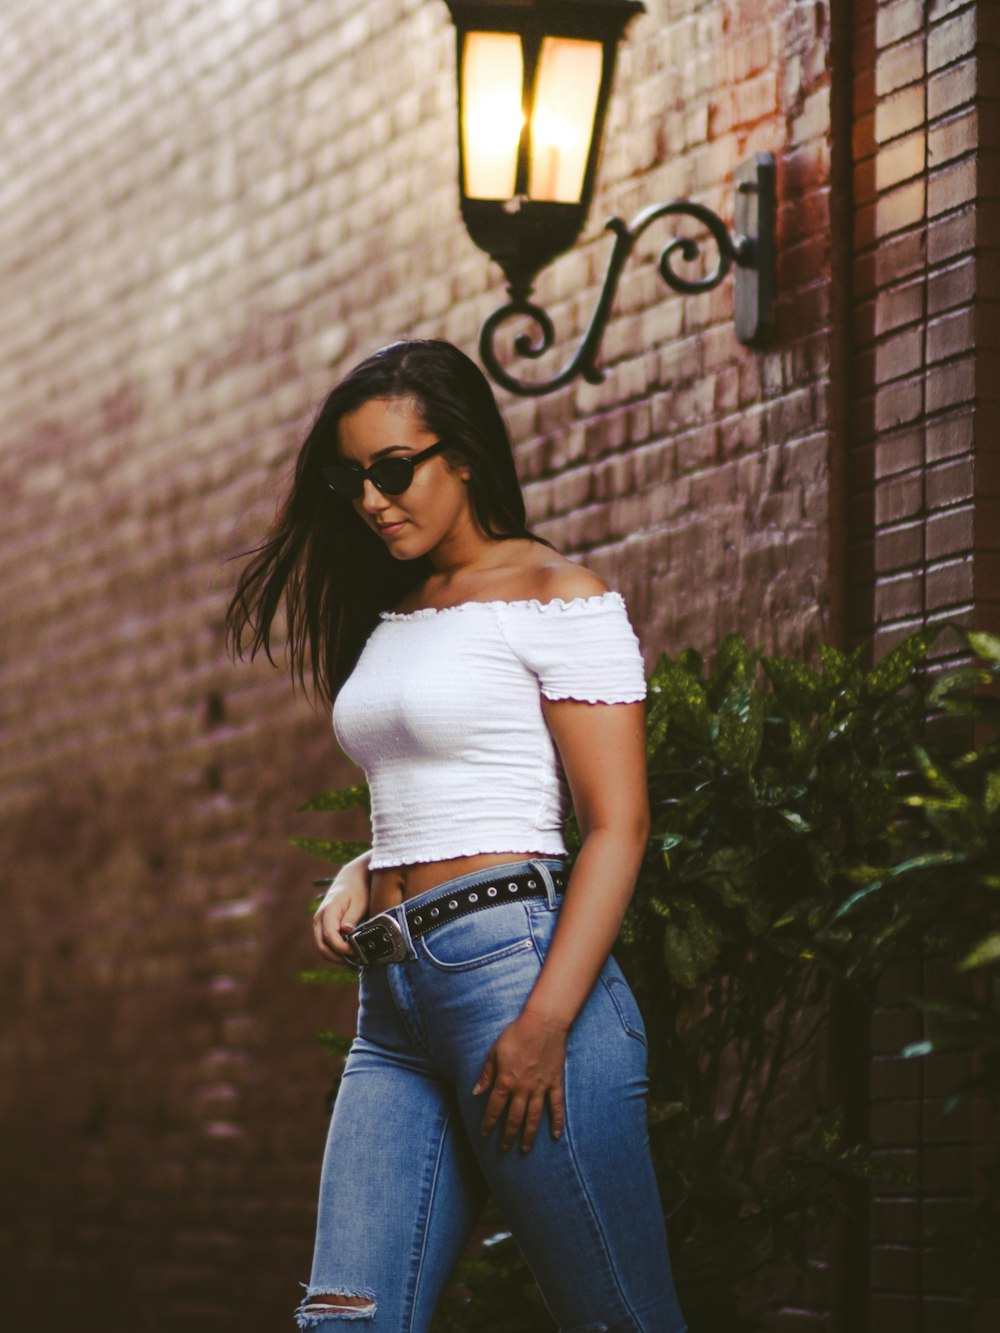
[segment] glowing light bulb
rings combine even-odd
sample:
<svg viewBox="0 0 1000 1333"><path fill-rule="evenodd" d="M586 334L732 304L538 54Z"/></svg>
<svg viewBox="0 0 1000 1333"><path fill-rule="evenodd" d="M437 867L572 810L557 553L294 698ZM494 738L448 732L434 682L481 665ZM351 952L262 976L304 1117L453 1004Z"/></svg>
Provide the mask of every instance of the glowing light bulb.
<svg viewBox="0 0 1000 1333"><path fill-rule="evenodd" d="M545 38L542 44L536 81L535 102L531 128L531 160L529 176L529 194L532 199L560 202L576 202L582 193L603 66L603 50L600 43L560 38Z"/></svg>
<svg viewBox="0 0 1000 1333"><path fill-rule="evenodd" d="M518 151L524 120L522 105L523 66L520 39L512 34L472 32L466 36L463 55L463 102L462 134L466 195L471 198L508 199L514 194Z"/></svg>
<svg viewBox="0 0 1000 1333"><path fill-rule="evenodd" d="M579 142L581 137L577 129L570 121L554 112L548 107L540 106L535 109L532 122L534 143L564 150L570 149Z"/></svg>

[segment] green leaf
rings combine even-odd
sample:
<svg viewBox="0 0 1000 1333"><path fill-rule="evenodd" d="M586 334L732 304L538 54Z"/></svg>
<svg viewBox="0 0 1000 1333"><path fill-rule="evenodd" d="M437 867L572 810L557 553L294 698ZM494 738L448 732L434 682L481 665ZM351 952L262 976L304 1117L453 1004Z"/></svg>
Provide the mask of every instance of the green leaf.
<svg viewBox="0 0 1000 1333"><path fill-rule="evenodd" d="M944 770L933 761L926 748L921 744L912 745L912 753L920 772L936 791L959 803L964 803L967 799L965 795Z"/></svg>
<svg viewBox="0 0 1000 1333"><path fill-rule="evenodd" d="M306 969L298 972L297 977L302 983L339 986L357 986L360 976L359 971L345 967L334 966L326 969Z"/></svg>
<svg viewBox="0 0 1000 1333"><path fill-rule="evenodd" d="M933 1041L926 1039L908 1044L900 1053L902 1057L907 1059L924 1057L934 1053L935 1045Z"/></svg>
<svg viewBox="0 0 1000 1333"><path fill-rule="evenodd" d="M301 836L293 836L290 840L292 844L298 847L309 855L339 865L344 865L368 849L369 843L339 840L326 840Z"/></svg>
<svg viewBox="0 0 1000 1333"><path fill-rule="evenodd" d="M338 1059L344 1059L349 1052L352 1042L352 1038L329 1029L324 1029L317 1032L317 1037L326 1050Z"/></svg>
<svg viewBox="0 0 1000 1333"><path fill-rule="evenodd" d="M891 867L883 865L874 865L865 863L854 866L849 866L841 871L851 882L863 887L875 881L880 880L891 873Z"/></svg>
<svg viewBox="0 0 1000 1333"><path fill-rule="evenodd" d="M366 782L324 792L311 798L298 808L301 812L312 811L339 811L357 808L370 809L370 793Z"/></svg>
<svg viewBox="0 0 1000 1333"><path fill-rule="evenodd" d="M338 786L329 792L320 792L318 796L311 796L305 804L299 806L299 810L344 810L371 809L371 793L369 793L367 782L356 782L351 786Z"/></svg>
<svg viewBox="0 0 1000 1333"><path fill-rule="evenodd" d="M715 746L720 762L728 768L750 772L757 759L762 743L766 704L763 694L751 687L741 684L728 692L718 713Z"/></svg>
<svg viewBox="0 0 1000 1333"><path fill-rule="evenodd" d="M902 1050L901 1055L906 1058L920 1058L929 1055L970 1053L977 1045L981 1035L977 1029L967 1027L941 1033L927 1040L911 1043Z"/></svg>
<svg viewBox="0 0 1000 1333"><path fill-rule="evenodd" d="M686 1114L688 1109L684 1102L657 1102L650 1105L647 1120L648 1124L652 1126L670 1121Z"/></svg>
<svg viewBox="0 0 1000 1333"><path fill-rule="evenodd" d="M796 831L804 834L812 831L813 826L803 819L797 812L783 809L778 811L779 815Z"/></svg>
<svg viewBox="0 0 1000 1333"><path fill-rule="evenodd" d="M844 686L849 680L860 679L860 661L865 644L858 644L848 656L832 645L820 645L819 651L824 685L835 688Z"/></svg>
<svg viewBox="0 0 1000 1333"><path fill-rule="evenodd" d="M715 655L713 666L714 675L722 682L737 683L748 683L752 678L755 664L762 654L758 651L752 651L748 646L744 637L735 631L725 635Z"/></svg>
<svg viewBox="0 0 1000 1333"><path fill-rule="evenodd" d="M975 699L962 698L954 701L949 697L954 693L959 692L964 696L970 694L974 687L989 683L993 678L993 672L979 667L960 667L947 671L935 681L928 693L928 703L934 706L941 706L953 712L966 712L977 703Z"/></svg>
<svg viewBox="0 0 1000 1333"><path fill-rule="evenodd" d="M686 925L682 926L668 922L664 931L664 957L671 974L679 984L692 990L699 979L715 960L718 955L720 946L720 931L717 923L696 908L687 913Z"/></svg>
<svg viewBox="0 0 1000 1333"><path fill-rule="evenodd" d="M882 884L881 880L876 880L848 897L844 902L840 904L831 917L831 921L836 921L851 912L856 905L874 893L881 890Z"/></svg>
<svg viewBox="0 0 1000 1333"><path fill-rule="evenodd" d="M793 757L799 761L811 760L818 747L820 737L811 725L791 716L788 720L790 741Z"/></svg>
<svg viewBox="0 0 1000 1333"><path fill-rule="evenodd" d="M697 736L708 736L709 712L707 696L701 683L685 670L664 655L657 664L650 679L650 710L655 719L648 736L650 751L654 753L665 738L668 730L676 725Z"/></svg>
<svg viewBox="0 0 1000 1333"><path fill-rule="evenodd" d="M950 851L924 853L917 855L895 865L890 869L889 874L894 877L899 877L915 871L920 871L928 869L965 863L968 859L965 853Z"/></svg>
<svg viewBox="0 0 1000 1333"><path fill-rule="evenodd" d="M940 625L915 632L904 639L867 675L864 682L865 690L870 697L881 698L894 694L902 688L911 677L916 666L925 660L928 649L940 631Z"/></svg>
<svg viewBox="0 0 1000 1333"><path fill-rule="evenodd" d="M961 1001L950 998L945 999L922 996L911 996L909 1000L910 1004L919 1009L928 1017L935 1029L932 1036L945 1032L949 1035L961 1035L964 1041L975 1041L978 1036L984 1036L995 1030L1000 1034L1000 1012L988 1005Z"/></svg>
<svg viewBox="0 0 1000 1333"><path fill-rule="evenodd" d="M996 663L1000 664L1000 636L984 631L968 631L966 637L971 647L979 657L991 660Z"/></svg>
<svg viewBox="0 0 1000 1333"><path fill-rule="evenodd" d="M822 706L825 696L822 679L805 664L791 659L763 657L762 667L774 686L775 697L785 706L799 713L811 713Z"/></svg>
<svg viewBox="0 0 1000 1333"><path fill-rule="evenodd" d="M678 655L677 663L680 668L695 678L700 680L703 674L703 659L701 653L693 648L686 648Z"/></svg>
<svg viewBox="0 0 1000 1333"><path fill-rule="evenodd" d="M959 971L966 971L1000 962L1000 932L994 932L981 940L973 947L957 965Z"/></svg>
<svg viewBox="0 0 1000 1333"><path fill-rule="evenodd" d="M728 882L734 881L744 884L751 882L756 862L756 853L745 846L719 846L705 857L701 869L702 876L709 880Z"/></svg>

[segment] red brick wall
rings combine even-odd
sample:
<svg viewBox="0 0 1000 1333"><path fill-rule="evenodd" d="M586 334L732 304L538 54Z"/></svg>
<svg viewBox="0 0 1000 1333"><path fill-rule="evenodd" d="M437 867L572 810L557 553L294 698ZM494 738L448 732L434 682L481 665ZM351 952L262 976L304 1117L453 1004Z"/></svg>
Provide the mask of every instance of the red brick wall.
<svg viewBox="0 0 1000 1333"><path fill-rule="evenodd" d="M460 227L455 186L453 34L439 0L292 3L81 6L41 0L8 13L1 28L7 165L0 187L0 238L7 265L0 323L3 638L0 833L6 927L0 940L0 1151L2 1299L14 1327L214 1331L281 1328L306 1276L329 1064L313 1040L316 1028L349 1021L344 1004L293 979L312 959L306 911L311 867L285 840L316 821L293 810L310 793L348 778L328 729L269 667L231 667L222 650L222 612L234 574L225 557L261 536L312 411L331 382L363 354L399 333L443 335L474 351L479 324L502 296L501 279ZM779 159L779 327L768 351L742 349L731 332L731 288L692 299L668 293L650 263L661 237L650 234L626 271L603 350L607 380L509 406L518 460L536 527L625 592L649 658L740 629L771 651L806 652L839 632L836 491L831 489L830 12L811 0L651 0L623 48L599 193L584 240L538 284L559 329L558 365L590 316L608 249L600 219L685 194L732 214L731 171L747 154L767 148ZM774 1328L825 1327L829 1291L821 1264L796 1288L769 1294ZM949 252L927 259L942 276L939 314L967 309L959 208ZM936 447L942 487L967 448L947 427ZM964 393L963 356L949 352L935 394ZM884 300L906 303L907 280L895 265ZM903 400L915 370L885 380ZM939 410L960 431L960 398ZM942 579L961 574L948 546Z"/></svg>
<svg viewBox="0 0 1000 1333"><path fill-rule="evenodd" d="M1000 73L1000 6L968 0L854 0L854 230L853 427L848 455L850 637L867 638L873 627L876 657L918 626L949 620L995 631L998 625L997 388L996 312L1000 289L996 259ZM898 1058L901 1047L922 1034L919 1019L901 1002L928 983L932 969L950 970L948 961L914 960L885 977L872 1034L870 1131L880 1159L911 1174L911 1186L875 1189L870 1216L870 1327L889 1333L917 1328L951 1333L972 1326L952 1263L933 1235L968 1214L968 1198L981 1183L976 1170L993 1152L987 1120L964 1109L946 1116L944 1102L967 1064L959 1055L912 1063ZM937 656L954 659L959 644L946 635ZM980 1328L993 1327L1000 1311L983 1312Z"/></svg>
<svg viewBox="0 0 1000 1333"><path fill-rule="evenodd" d="M917 624L970 616L974 597L973 529L976 356L977 225L983 226L976 199L989 158L975 155L982 111L977 94L985 67L977 53L977 36L994 8L968 2L925 6L920 0L897 0L889 4L858 3L856 96L856 410L853 457L857 517L851 630L862 635L873 619L879 652ZM873 534L871 548L862 545L866 530Z"/></svg>

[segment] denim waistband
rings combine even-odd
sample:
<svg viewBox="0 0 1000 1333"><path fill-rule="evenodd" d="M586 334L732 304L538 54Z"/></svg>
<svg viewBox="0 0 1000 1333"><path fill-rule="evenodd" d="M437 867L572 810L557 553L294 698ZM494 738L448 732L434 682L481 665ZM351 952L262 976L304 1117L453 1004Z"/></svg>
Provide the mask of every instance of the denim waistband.
<svg viewBox="0 0 1000 1333"><path fill-rule="evenodd" d="M553 878L562 872L566 861L560 857L519 858L496 865L480 868L443 882L378 914L372 921L382 917L393 917L403 939L407 956L411 958L416 956L406 917L412 909L450 895L460 890L488 884L507 876L536 872L544 882L550 906L554 907L558 892Z"/></svg>

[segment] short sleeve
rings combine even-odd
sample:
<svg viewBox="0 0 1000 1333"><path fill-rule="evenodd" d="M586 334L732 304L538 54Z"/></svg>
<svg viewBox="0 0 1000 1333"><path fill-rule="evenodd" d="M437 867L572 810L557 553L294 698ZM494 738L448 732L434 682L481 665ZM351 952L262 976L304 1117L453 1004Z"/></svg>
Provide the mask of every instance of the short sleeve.
<svg viewBox="0 0 1000 1333"><path fill-rule="evenodd" d="M507 643L523 665L538 677L542 694L551 700L572 699L594 703L617 703L642 701L646 696L644 668L639 642L632 628L623 598L615 591L592 596L546 602L533 601L504 604L499 607L501 624Z"/></svg>

